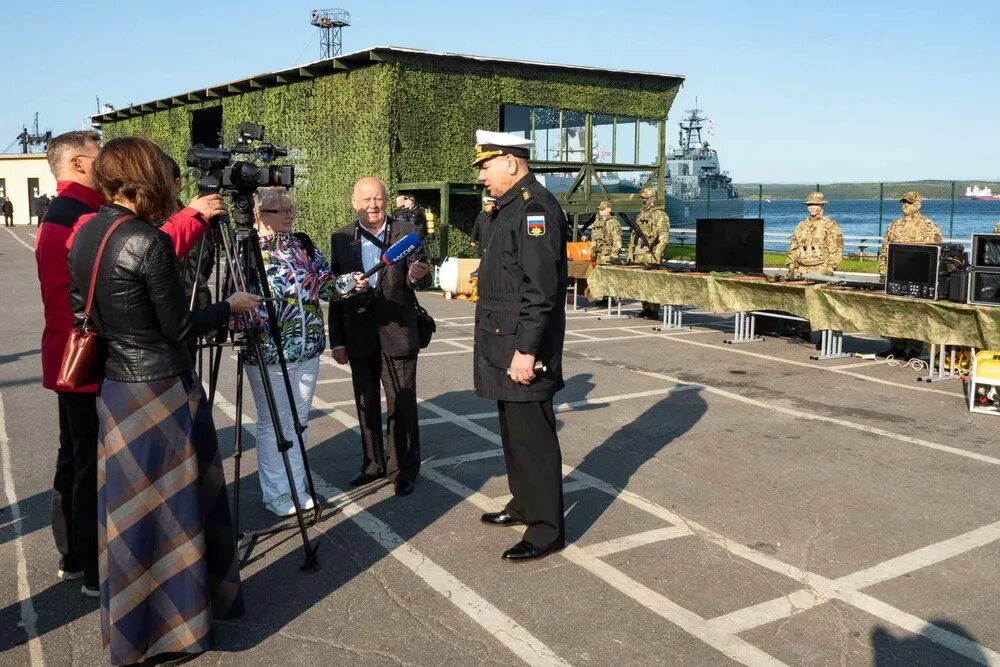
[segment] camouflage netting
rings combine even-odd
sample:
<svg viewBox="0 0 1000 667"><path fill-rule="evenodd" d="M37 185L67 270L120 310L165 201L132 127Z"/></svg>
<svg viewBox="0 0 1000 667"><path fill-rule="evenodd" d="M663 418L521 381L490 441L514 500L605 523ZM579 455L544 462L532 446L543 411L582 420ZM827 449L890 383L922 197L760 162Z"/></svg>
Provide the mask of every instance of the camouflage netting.
<svg viewBox="0 0 1000 667"><path fill-rule="evenodd" d="M771 310L787 312L807 319L815 330L828 329L909 338L937 344L970 346L981 349L997 349L1000 345L1000 319L997 308L940 301L930 301L888 296L881 293L819 285L768 283L761 279L748 279L716 274L671 273L630 268L599 266L588 277L588 296L595 298L608 296L648 301L653 303L694 306L715 313L728 313L757 310Z"/></svg>

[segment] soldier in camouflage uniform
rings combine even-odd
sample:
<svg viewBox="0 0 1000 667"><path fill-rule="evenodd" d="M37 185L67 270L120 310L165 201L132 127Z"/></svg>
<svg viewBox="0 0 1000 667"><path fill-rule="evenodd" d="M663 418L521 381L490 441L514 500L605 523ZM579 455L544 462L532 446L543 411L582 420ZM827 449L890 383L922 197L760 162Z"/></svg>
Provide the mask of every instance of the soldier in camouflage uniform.
<svg viewBox="0 0 1000 667"><path fill-rule="evenodd" d="M888 228L878 254L878 270L880 275L885 277L888 248L889 243L941 243L943 238L939 228L933 221L920 214L922 199L918 192L911 191L904 194L900 199L903 209L903 217L892 222Z"/></svg>
<svg viewBox="0 0 1000 667"><path fill-rule="evenodd" d="M998 222L995 227L993 231L994 234L1000 234L1000 222Z"/></svg>
<svg viewBox="0 0 1000 667"><path fill-rule="evenodd" d="M635 221L636 225L644 234L649 245L639 238L635 231L631 234L627 257L628 263L653 264L658 264L662 261L667 247L670 223L669 218L663 209L656 206L656 194L654 188L646 187L639 193L643 206ZM643 315L652 318L658 317L659 305L643 301L642 306Z"/></svg>
<svg viewBox="0 0 1000 667"><path fill-rule="evenodd" d="M639 192L643 206L636 219L636 224L642 231L651 246L647 246L634 232L631 236L627 256L629 263L652 264L657 264L661 262L667 246L670 223L669 218L663 209L656 207L656 194L654 188L648 187Z"/></svg>
<svg viewBox="0 0 1000 667"><path fill-rule="evenodd" d="M598 214L590 228L590 240L592 244L592 256L598 265L606 264L618 259L622 246L622 233L618 218L612 214L612 208L609 201L601 201L598 207Z"/></svg>
<svg viewBox="0 0 1000 667"><path fill-rule="evenodd" d="M890 243L941 243L943 238L939 228L934 222L920 213L922 198L916 191L909 191L900 198L903 210L903 217L893 221L888 228L878 254L878 270L881 277L886 277L888 247ZM890 337L890 354L897 358L912 358L921 356L924 348L924 342L912 339Z"/></svg>
<svg viewBox="0 0 1000 667"><path fill-rule="evenodd" d="M825 200L821 192L814 192L807 196L805 202L809 217L799 222L790 240L787 261L789 277L796 277L804 273L827 275L833 275L834 270L838 267L843 257L843 235L840 227L835 221L824 214Z"/></svg>

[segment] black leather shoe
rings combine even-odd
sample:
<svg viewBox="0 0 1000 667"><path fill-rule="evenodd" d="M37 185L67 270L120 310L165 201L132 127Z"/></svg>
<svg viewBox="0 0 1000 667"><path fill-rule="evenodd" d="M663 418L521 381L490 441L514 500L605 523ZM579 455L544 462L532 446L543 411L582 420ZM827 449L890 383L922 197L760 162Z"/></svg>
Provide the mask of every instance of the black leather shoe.
<svg viewBox="0 0 1000 667"><path fill-rule="evenodd" d="M520 561L538 559L560 550L565 546L561 543L555 543L545 548L540 548L527 541L522 541L503 552L502 558L506 560Z"/></svg>
<svg viewBox="0 0 1000 667"><path fill-rule="evenodd" d="M488 524L502 526L523 525L523 522L502 510L501 512L496 512L484 513L481 517L481 521Z"/></svg>
<svg viewBox="0 0 1000 667"><path fill-rule="evenodd" d="M409 480L399 481L395 484L395 492L394 490L396 496L403 496L410 495L414 490L414 482Z"/></svg>
<svg viewBox="0 0 1000 667"><path fill-rule="evenodd" d="M349 482L351 488L362 486L384 478L384 474L374 475L363 473Z"/></svg>

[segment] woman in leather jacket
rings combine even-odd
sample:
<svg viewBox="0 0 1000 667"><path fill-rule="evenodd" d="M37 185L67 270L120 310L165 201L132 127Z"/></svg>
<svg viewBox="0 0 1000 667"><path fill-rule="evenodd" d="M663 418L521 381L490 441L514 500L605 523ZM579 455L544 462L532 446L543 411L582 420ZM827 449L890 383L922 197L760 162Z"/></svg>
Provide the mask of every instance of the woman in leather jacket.
<svg viewBox="0 0 1000 667"><path fill-rule="evenodd" d="M256 296L240 292L202 310L189 312L172 244L156 227L174 208L171 181L159 147L144 138L128 137L110 141L95 160L93 171L97 187L110 203L79 229L70 252L71 300L77 318L82 316L98 249L108 237L97 267L92 320L101 337L104 377L97 400L99 418L98 507L102 636L112 664L130 664L165 654L195 654L210 648L212 619L243 613L235 541L212 416L185 345L195 336L224 326L231 312L247 312L260 302Z"/></svg>

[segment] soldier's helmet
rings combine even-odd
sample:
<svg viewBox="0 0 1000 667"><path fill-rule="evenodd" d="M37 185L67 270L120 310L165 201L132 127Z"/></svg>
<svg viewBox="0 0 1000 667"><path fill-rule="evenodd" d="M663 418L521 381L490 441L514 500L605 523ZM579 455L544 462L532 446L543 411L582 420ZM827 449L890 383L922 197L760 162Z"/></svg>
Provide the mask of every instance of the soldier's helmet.
<svg viewBox="0 0 1000 667"><path fill-rule="evenodd" d="M807 196L804 202L805 206L814 205L826 205L827 203L822 192L813 192Z"/></svg>
<svg viewBox="0 0 1000 667"><path fill-rule="evenodd" d="M899 201L901 202L913 204L914 203L921 203L922 199L921 195L915 191L908 191L902 195Z"/></svg>
<svg viewBox="0 0 1000 667"><path fill-rule="evenodd" d="M656 194L655 190L651 187L645 187L640 192L640 199L648 199L655 198Z"/></svg>

